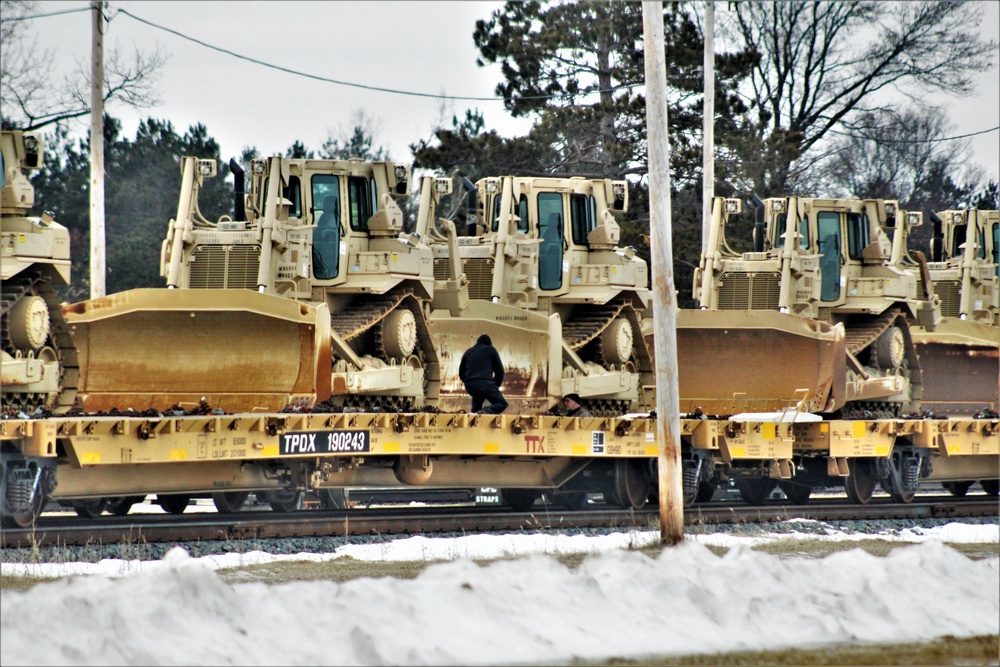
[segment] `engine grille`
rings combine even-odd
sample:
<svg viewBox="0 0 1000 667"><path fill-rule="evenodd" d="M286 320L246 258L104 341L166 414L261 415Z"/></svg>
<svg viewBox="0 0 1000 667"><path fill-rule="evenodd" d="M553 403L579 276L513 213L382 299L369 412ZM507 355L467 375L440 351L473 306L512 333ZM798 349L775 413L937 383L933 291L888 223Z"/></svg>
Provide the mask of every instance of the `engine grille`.
<svg viewBox="0 0 1000 667"><path fill-rule="evenodd" d="M779 305L780 285L780 272L767 272L765 273L726 273L722 275L718 298L719 310L777 310Z"/></svg>
<svg viewBox="0 0 1000 667"><path fill-rule="evenodd" d="M489 300L491 297L494 260L490 258L473 258L463 260L463 271L469 281L469 295L471 299L478 299ZM449 277L448 258L434 258L434 279L443 281Z"/></svg>
<svg viewBox="0 0 1000 667"><path fill-rule="evenodd" d="M945 281L939 281L934 283L934 290L941 301L941 315L945 317L958 317L960 314L960 282L956 280L947 280Z"/></svg>
<svg viewBox="0 0 1000 667"><path fill-rule="evenodd" d="M229 289L256 289L260 257L260 247L255 245L238 245L234 246L214 245L207 245L195 248L191 261L189 288L196 289L224 288Z"/></svg>

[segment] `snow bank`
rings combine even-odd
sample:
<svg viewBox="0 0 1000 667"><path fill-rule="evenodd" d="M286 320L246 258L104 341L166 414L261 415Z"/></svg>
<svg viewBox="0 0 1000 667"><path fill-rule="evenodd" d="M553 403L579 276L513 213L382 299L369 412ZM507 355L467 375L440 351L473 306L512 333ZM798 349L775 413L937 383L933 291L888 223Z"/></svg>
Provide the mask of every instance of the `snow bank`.
<svg viewBox="0 0 1000 667"><path fill-rule="evenodd" d="M935 540L877 557L852 549L820 559L780 558L737 545L721 558L691 539L653 559L637 552L616 550L591 556L573 571L546 554L481 566L465 558L429 566L417 579L359 579L340 584L329 581L272 585L257 583L226 584L205 560L192 559L179 547L168 553L158 567L124 577L75 577L38 585L26 593L5 591L0 599L0 664L210 665L227 664L447 665L554 662L739 650L758 650L822 644L927 640L946 635L1000 634L1000 559L973 561Z"/></svg>

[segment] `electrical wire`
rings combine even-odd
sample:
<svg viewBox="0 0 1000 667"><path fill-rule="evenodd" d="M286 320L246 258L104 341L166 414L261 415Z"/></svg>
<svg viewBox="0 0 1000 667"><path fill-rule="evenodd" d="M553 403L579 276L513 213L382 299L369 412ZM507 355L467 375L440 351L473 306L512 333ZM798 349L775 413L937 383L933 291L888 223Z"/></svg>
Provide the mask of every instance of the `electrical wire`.
<svg viewBox="0 0 1000 667"><path fill-rule="evenodd" d="M989 129L956 136L930 139L890 139L882 137L875 137L845 133L834 130L829 130L831 133L855 139L859 139L871 141L878 143L895 143L904 144L933 143L956 140L985 134L1000 130L1000 125Z"/></svg>
<svg viewBox="0 0 1000 667"><path fill-rule="evenodd" d="M276 65L234 52L230 50L207 43L174 30L139 17L122 8L116 8L116 12L127 16L139 22L208 48L248 62L279 71L327 83L387 93L429 98L453 100L490 102L503 101L503 98L493 97L455 96L401 90L344 81L307 73ZM537 97L521 97L517 99L529 100L536 99L549 99L554 96L539 96Z"/></svg>
<svg viewBox="0 0 1000 667"><path fill-rule="evenodd" d="M9 18L0 18L0 24L5 23L9 23L29 20L37 18L43 18L61 15L70 14L81 12L88 12L93 11L91 7L76 8L78 9L65 10L41 14Z"/></svg>

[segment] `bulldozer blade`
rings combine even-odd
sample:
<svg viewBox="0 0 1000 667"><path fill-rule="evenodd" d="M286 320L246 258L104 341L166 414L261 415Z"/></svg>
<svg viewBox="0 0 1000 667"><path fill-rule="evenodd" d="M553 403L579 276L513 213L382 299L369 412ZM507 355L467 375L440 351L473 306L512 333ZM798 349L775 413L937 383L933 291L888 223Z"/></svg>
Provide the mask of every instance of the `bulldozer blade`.
<svg viewBox="0 0 1000 667"><path fill-rule="evenodd" d="M725 415L743 412L775 411L793 407L802 401L807 412L831 412L843 405L846 382L846 347L843 327L774 311L678 310L677 327L678 381L681 412L691 412L699 407L707 414ZM652 336L647 336L647 343L653 353Z"/></svg>
<svg viewBox="0 0 1000 667"><path fill-rule="evenodd" d="M509 404L507 414L526 414L546 410L559 399L559 384L548 385L560 379L562 351L561 329L544 315L513 306L473 300L459 317L453 317L446 311L435 311L428 320L429 329L438 347L442 379L438 407L445 412L469 410L470 398L459 378L459 365L464 352L475 343L480 334L489 335L503 362L506 371L501 391Z"/></svg>
<svg viewBox="0 0 1000 667"><path fill-rule="evenodd" d="M203 289L199 290L138 289L64 306L64 311L78 349L80 370L79 398L85 411L168 409L178 403L183 407L197 406L202 400L226 412L277 411L291 405L307 407L330 396L332 356L329 312L325 304L316 306L246 290Z"/></svg>
<svg viewBox="0 0 1000 667"><path fill-rule="evenodd" d="M917 327L911 333L922 371L923 391L921 406L922 410L958 417L972 416L986 408L997 410L1000 403L1000 331L999 327L949 317L942 320L932 333Z"/></svg>

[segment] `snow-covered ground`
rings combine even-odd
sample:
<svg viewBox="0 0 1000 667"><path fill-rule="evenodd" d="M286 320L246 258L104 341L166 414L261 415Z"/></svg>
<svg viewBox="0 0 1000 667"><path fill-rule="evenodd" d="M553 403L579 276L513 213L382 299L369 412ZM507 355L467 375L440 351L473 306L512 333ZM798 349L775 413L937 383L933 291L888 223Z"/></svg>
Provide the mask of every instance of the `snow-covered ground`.
<svg viewBox="0 0 1000 667"><path fill-rule="evenodd" d="M471 536L452 539L413 537L380 544L346 545L329 554L277 556L256 552L193 559L178 547L160 561L1 565L3 574L66 578L21 592L4 590L0 599L0 664L43 664L452 665L566 663L570 661L828 645L927 640L946 635L1000 634L1000 559L971 560L942 542L996 543L1000 538L998 525L951 525L876 536L839 533L759 536L697 535L653 558L629 549L657 542L657 532L622 533L598 537L545 535ZM215 570L283 560L334 560L341 557L387 561L446 561L428 566L416 579L368 578L346 582L228 583ZM879 558L854 548L821 558L780 557L750 550L752 544L791 537L828 540L887 539L920 543ZM551 555L572 552L592 553L578 568L569 569ZM710 543L731 548L720 558L705 547ZM480 565L472 560L524 556Z"/></svg>

